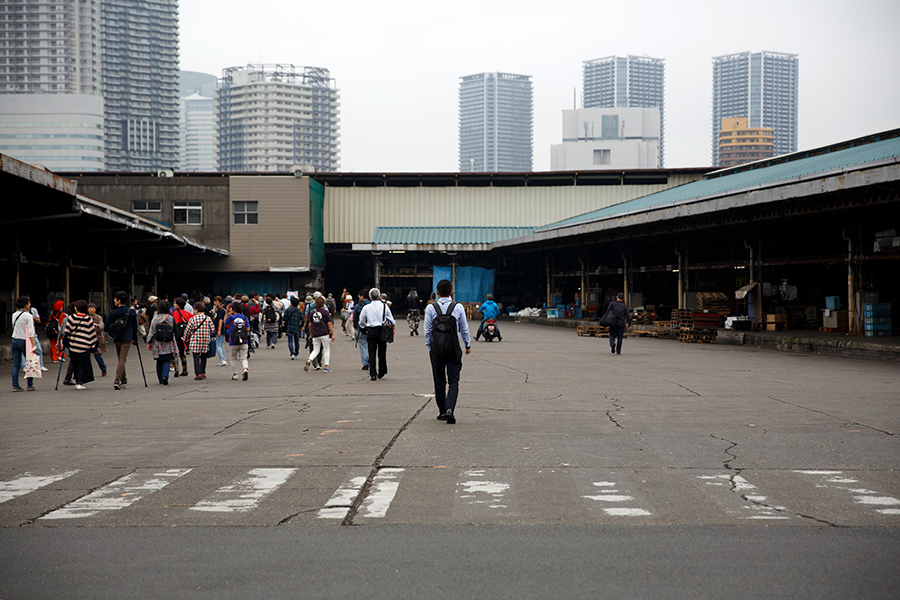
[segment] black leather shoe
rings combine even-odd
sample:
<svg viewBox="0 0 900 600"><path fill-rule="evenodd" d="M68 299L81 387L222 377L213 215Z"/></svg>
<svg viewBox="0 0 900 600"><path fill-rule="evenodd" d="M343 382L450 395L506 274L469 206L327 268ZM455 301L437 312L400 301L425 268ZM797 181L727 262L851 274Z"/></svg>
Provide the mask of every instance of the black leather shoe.
<svg viewBox="0 0 900 600"><path fill-rule="evenodd" d="M380 374L382 375L378 375L377 378L380 379L384 378L385 374Z"/></svg>
<svg viewBox="0 0 900 600"><path fill-rule="evenodd" d="M447 418L448 418L446 413L442 413L436 417L438 421L439 420L447 420Z"/></svg>
<svg viewBox="0 0 900 600"><path fill-rule="evenodd" d="M613 347L611 347L611 353L614 354L615 354L615 348Z"/></svg>
<svg viewBox="0 0 900 600"><path fill-rule="evenodd" d="M371 377L372 382L373 381L375 381L378 379L375 377Z"/></svg>
<svg viewBox="0 0 900 600"><path fill-rule="evenodd" d="M448 409L445 414L446 420L448 424L456 424L456 420L452 410Z"/></svg>
<svg viewBox="0 0 900 600"><path fill-rule="evenodd" d="M362 369L360 370L364 370L368 371L369 369L369 367L367 366L362 366Z"/></svg>

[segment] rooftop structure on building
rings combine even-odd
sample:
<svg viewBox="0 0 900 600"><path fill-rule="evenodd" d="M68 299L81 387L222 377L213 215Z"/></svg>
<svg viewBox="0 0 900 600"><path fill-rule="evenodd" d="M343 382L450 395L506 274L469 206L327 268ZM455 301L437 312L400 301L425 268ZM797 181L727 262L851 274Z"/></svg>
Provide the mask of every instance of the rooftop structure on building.
<svg viewBox="0 0 900 600"><path fill-rule="evenodd" d="M660 117L659 130L659 167L664 166L665 97L665 59L628 55L626 56L614 56L584 61L583 66L583 108L627 108L631 107L658 108Z"/></svg>
<svg viewBox="0 0 900 600"><path fill-rule="evenodd" d="M712 157L714 165L719 165L719 134L723 118L745 118L755 126L774 129L774 151L776 156L796 152L798 147L798 78L799 60L796 54L763 51L757 53L745 52L715 57L713 61L712 135Z"/></svg>
<svg viewBox="0 0 900 600"><path fill-rule="evenodd" d="M461 77L459 89L459 170L469 172L531 172L533 164L533 93L531 76L494 72L487 72Z"/></svg>
<svg viewBox="0 0 900 600"><path fill-rule="evenodd" d="M0 152L24 161L54 170L100 171L104 169L103 102L101 90L100 0L8 0L0 5L0 65Z"/></svg>
<svg viewBox="0 0 900 600"><path fill-rule="evenodd" d="M102 88L105 104L106 168L112 171L154 171L177 167L179 159L179 79L178 0L157 0L137 3L129 0L105 0L101 3L102 17Z"/></svg>
<svg viewBox="0 0 900 600"><path fill-rule="evenodd" d="M563 142L551 147L551 171L617 170L626 169L659 169L660 155L660 113L658 108L590 108L590 109L563 110Z"/></svg>
<svg viewBox="0 0 900 600"><path fill-rule="evenodd" d="M216 99L219 169L231 172L288 172L295 166L311 166L317 171L332 172L340 169L340 94L328 69L316 67L296 67L291 64L252 64L224 69Z"/></svg>

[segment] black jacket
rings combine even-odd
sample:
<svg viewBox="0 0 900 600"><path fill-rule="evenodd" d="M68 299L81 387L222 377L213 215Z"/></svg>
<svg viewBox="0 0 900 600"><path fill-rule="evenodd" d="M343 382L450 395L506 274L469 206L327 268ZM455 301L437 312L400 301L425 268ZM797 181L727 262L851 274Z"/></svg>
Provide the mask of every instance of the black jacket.
<svg viewBox="0 0 900 600"><path fill-rule="evenodd" d="M126 328L120 339L115 339L116 342L131 342L137 339L138 334L136 314L132 308L122 305L110 311L106 316L104 329L109 332L110 327L121 315L126 314Z"/></svg>
<svg viewBox="0 0 900 600"><path fill-rule="evenodd" d="M620 328L624 328L631 325L632 321L629 309L623 301L614 300L610 303L609 308L610 312L614 315L615 320L612 326Z"/></svg>

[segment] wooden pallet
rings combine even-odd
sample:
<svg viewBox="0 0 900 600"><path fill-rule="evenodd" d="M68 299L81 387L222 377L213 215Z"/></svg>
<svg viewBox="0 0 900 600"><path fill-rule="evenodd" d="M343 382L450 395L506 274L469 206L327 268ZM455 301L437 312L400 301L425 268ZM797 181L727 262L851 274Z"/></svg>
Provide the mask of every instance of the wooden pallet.
<svg viewBox="0 0 900 600"><path fill-rule="evenodd" d="M715 343L715 338L701 338L689 336L679 336L679 342L686 343L702 343L711 344Z"/></svg>
<svg viewBox="0 0 900 600"><path fill-rule="evenodd" d="M608 328L600 326L577 326L576 331L578 336L592 336L594 337L604 335L608 336Z"/></svg>
<svg viewBox="0 0 900 600"><path fill-rule="evenodd" d="M849 328L837 328L819 327L819 331L821 332L838 333L845 333L849 331Z"/></svg>

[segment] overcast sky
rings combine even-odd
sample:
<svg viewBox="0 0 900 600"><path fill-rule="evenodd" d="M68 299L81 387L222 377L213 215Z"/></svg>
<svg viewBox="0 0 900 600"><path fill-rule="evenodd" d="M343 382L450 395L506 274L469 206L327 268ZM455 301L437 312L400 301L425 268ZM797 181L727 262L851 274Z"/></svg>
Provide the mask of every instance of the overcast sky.
<svg viewBox="0 0 900 600"><path fill-rule="evenodd" d="M580 108L582 61L613 55L645 55L666 60L666 168L708 166L711 162L712 57L739 52L765 50L799 54L799 149L807 149L900 126L900 0L759 0L748 2L659 0L627 1L542 0L445 2L386 0L256 0L180 0L180 43L181 69L221 75L223 68L261 62L328 67L341 95L341 172L445 172L458 170L458 85L460 76L489 71L531 75L534 89L534 171L550 170L550 145L561 142L562 110L573 108L573 94Z"/></svg>

